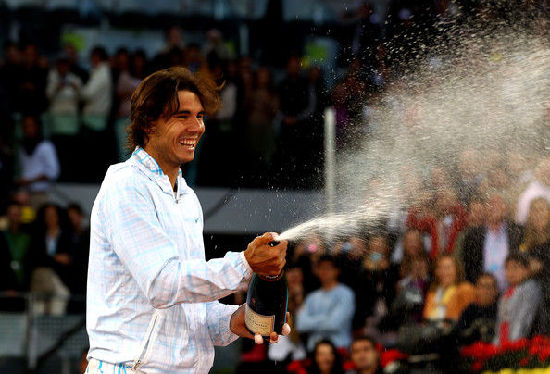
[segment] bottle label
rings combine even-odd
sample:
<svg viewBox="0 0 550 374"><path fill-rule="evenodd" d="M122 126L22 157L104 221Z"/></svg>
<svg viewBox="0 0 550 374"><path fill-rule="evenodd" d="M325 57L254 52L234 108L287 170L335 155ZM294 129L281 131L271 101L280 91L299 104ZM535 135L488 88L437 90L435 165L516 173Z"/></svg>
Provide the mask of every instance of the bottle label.
<svg viewBox="0 0 550 374"><path fill-rule="evenodd" d="M251 332L259 334L263 336L269 336L274 329L275 315L267 316L261 315L257 313L247 304L245 306L245 325Z"/></svg>

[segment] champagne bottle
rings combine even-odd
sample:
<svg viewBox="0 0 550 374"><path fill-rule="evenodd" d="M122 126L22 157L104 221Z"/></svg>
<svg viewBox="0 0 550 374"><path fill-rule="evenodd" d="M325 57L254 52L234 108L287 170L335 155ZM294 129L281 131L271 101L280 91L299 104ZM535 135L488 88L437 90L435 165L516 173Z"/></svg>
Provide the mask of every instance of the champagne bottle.
<svg viewBox="0 0 550 374"><path fill-rule="evenodd" d="M278 276L262 276L254 274L249 284L245 309L245 326L253 335L260 334L268 343L270 334L274 330L278 335L282 334L282 329L283 325L286 321L286 315L288 303L288 286L283 270ZM275 243L271 246L278 244L279 243Z"/></svg>

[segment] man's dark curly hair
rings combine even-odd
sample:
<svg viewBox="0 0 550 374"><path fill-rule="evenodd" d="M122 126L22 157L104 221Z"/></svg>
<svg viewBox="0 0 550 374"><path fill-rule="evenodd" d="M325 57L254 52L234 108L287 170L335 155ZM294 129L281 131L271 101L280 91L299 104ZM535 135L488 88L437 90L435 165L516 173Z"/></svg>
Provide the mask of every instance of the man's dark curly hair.
<svg viewBox="0 0 550 374"><path fill-rule="evenodd" d="M219 108L220 104L219 89L211 79L195 74L183 67L173 67L167 69L159 70L145 78L136 89L131 98L131 111L130 118L131 122L128 128L128 146L131 151L137 146L144 147L149 140L148 135L152 130L155 121L162 117L168 118L179 110L178 91L190 91L197 95L207 115L215 113Z"/></svg>

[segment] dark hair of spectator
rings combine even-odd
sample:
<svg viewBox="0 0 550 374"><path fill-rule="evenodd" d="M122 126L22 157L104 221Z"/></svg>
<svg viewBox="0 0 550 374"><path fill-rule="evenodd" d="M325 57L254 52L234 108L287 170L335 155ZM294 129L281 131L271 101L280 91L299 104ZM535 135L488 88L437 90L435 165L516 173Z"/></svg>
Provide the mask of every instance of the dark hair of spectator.
<svg viewBox="0 0 550 374"><path fill-rule="evenodd" d="M108 57L106 50L103 46L96 46L92 49L91 54L91 55L95 55L98 56L101 61L106 61Z"/></svg>
<svg viewBox="0 0 550 374"><path fill-rule="evenodd" d="M514 253L507 256L505 262L506 266L509 262L514 262L520 265L525 268L529 268L529 261L527 256L521 253Z"/></svg>
<svg viewBox="0 0 550 374"><path fill-rule="evenodd" d="M194 74L186 68L180 67L172 67L167 69L160 70L145 78L131 96L131 123L128 129L128 144L131 150L137 146L144 147L148 140L148 135L151 131L155 121L161 117L168 118L179 110L178 91L189 91L197 95L207 114L214 114L220 106L219 89L209 78Z"/></svg>
<svg viewBox="0 0 550 374"><path fill-rule="evenodd" d="M364 341L368 342L374 347L377 349L379 344L377 342L373 337L366 335L359 335L354 338L351 344L353 346L354 343Z"/></svg>
<svg viewBox="0 0 550 374"><path fill-rule="evenodd" d="M58 222L59 226L62 230L68 226L68 218L65 211L58 205L53 203L46 203L39 208L37 212L35 221L34 222L34 231L39 234L40 234L46 231L46 227L45 214L47 208L52 207L56 210L58 218Z"/></svg>
<svg viewBox="0 0 550 374"><path fill-rule="evenodd" d="M496 278L493 273L487 272L483 272L477 277L476 282L480 280L482 278L486 277L491 278L495 285L496 288L498 283Z"/></svg>
<svg viewBox="0 0 550 374"><path fill-rule="evenodd" d="M4 208L2 210L3 214L5 215L7 212L9 208L9 207L13 206L22 207L22 204L15 200L9 200L4 204Z"/></svg>
<svg viewBox="0 0 550 374"><path fill-rule="evenodd" d="M331 374L336 374L343 373L343 368L340 356L335 346L331 341L327 339L320 340L322 341L317 342L313 350L312 355L312 366L309 368L308 373L313 374L319 374L320 370L316 358L318 350L321 345L330 345L332 353L334 357L334 361L331 370Z"/></svg>
<svg viewBox="0 0 550 374"><path fill-rule="evenodd" d="M318 265L319 265L324 262L328 262L332 264L333 267L338 268L339 268L339 264L337 260L334 256L330 255L323 255L319 257L318 261Z"/></svg>

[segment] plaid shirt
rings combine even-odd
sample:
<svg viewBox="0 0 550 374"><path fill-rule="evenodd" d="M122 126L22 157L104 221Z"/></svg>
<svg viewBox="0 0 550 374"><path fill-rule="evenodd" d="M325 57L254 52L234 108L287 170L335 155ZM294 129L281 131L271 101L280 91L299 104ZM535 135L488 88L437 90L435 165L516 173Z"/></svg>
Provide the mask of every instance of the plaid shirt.
<svg viewBox="0 0 550 374"><path fill-rule="evenodd" d="M179 174L177 180L178 190L174 192L167 176L162 171L154 159L138 146L128 161L110 167L94 203L91 218L91 237L87 300L87 328L90 340L89 357L108 363L135 366L145 373L207 373L212 365L214 356L214 345L227 345L238 337L229 330L231 315L238 307L219 304L217 300L232 293L250 279L252 272L242 253L229 252L222 258L206 261L202 234L203 226L202 210L196 195Z"/></svg>

